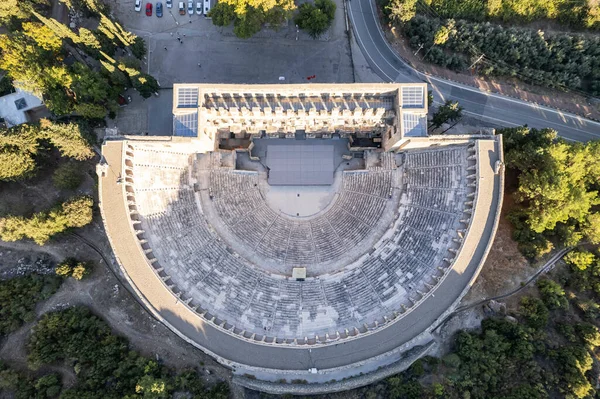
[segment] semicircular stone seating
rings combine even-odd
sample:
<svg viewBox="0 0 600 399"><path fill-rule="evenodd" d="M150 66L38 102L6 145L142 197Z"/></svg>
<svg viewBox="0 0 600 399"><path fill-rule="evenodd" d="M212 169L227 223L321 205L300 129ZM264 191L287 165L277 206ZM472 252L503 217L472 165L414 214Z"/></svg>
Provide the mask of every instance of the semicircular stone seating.
<svg viewBox="0 0 600 399"><path fill-rule="evenodd" d="M200 315L231 333L252 341L289 345L325 343L369 332L400 318L427 297L450 270L470 221L477 184L476 146L470 144L438 147L404 151L399 156L403 187L397 218L383 236L358 259L339 271L300 281L265 272L258 266L241 257L220 238L205 217L195 183L193 165L196 155L183 150L145 143L126 142L125 163L127 199L135 232L152 268L177 297ZM264 257L306 264L337 256L366 235L390 196L391 169L396 167L393 154L383 154L384 167L344 175L342 196L323 216L304 222L281 218L266 206L256 188L258 176L252 173L241 173L230 168L212 171L210 190L216 201L224 223L239 230L239 234Z"/></svg>
<svg viewBox="0 0 600 399"><path fill-rule="evenodd" d="M290 218L274 211L266 204L259 190L257 173L234 170L230 168L214 168L209 170L209 190L211 201L210 205L215 207L220 219L229 229L237 239L247 245L261 257L289 265L303 266L335 260L367 238L381 218L389 198L392 196L392 169L384 169L353 172L344 172L342 189L333 206L325 212L317 217L307 220ZM381 154L393 158L393 154Z"/></svg>

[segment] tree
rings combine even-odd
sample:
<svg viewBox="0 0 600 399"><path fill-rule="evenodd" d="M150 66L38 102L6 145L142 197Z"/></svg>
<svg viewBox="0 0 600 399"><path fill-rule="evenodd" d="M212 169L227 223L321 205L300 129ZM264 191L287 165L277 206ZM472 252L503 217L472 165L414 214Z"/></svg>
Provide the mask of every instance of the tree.
<svg viewBox="0 0 600 399"><path fill-rule="evenodd" d="M60 165L55 171L52 178L55 186L61 189L73 190L79 187L83 180L83 173L81 167L78 163L72 162L67 162Z"/></svg>
<svg viewBox="0 0 600 399"><path fill-rule="evenodd" d="M320 37L329 27L333 21L335 15L336 5L332 0L316 0L314 4L308 3L303 3L300 7L299 12L295 19L296 24L298 25L300 29L306 30L313 39Z"/></svg>
<svg viewBox="0 0 600 399"><path fill-rule="evenodd" d="M434 130L441 127L443 124L451 122L456 122L448 128L444 132L443 133L453 127L462 117L463 106L462 108L457 101L447 100L443 105L439 107L437 111L433 114L429 127Z"/></svg>
<svg viewBox="0 0 600 399"><path fill-rule="evenodd" d="M260 31L263 21L263 16L261 12L253 8L249 8L245 14L237 16L234 22L234 32L237 37L244 38L250 38L255 34Z"/></svg>
<svg viewBox="0 0 600 399"><path fill-rule="evenodd" d="M383 9L384 14L389 18L389 20L399 26L400 26L414 18L416 14L416 10L417 0L391 0Z"/></svg>
<svg viewBox="0 0 600 399"><path fill-rule="evenodd" d="M18 276L8 280L0 281L0 336L8 334L16 330L26 322L34 321L35 317L35 308L38 302L45 300L55 293L61 285L61 279L56 276L48 275L39 275L34 273L22 276Z"/></svg>
<svg viewBox="0 0 600 399"><path fill-rule="evenodd" d="M586 219L582 226L582 232L590 243L595 244L600 244L600 215L599 211L594 213L591 213L587 215Z"/></svg>
<svg viewBox="0 0 600 399"><path fill-rule="evenodd" d="M83 278L91 273L91 264L84 262L79 261L74 258L66 258L56 267L55 271L57 275L67 278L68 277L72 277L78 280L82 280Z"/></svg>
<svg viewBox="0 0 600 399"><path fill-rule="evenodd" d="M521 298L520 307L520 312L522 316L526 319L528 324L532 327L538 329L545 327L548 321L549 314L548 310L542 301L536 298L525 296Z"/></svg>
<svg viewBox="0 0 600 399"><path fill-rule="evenodd" d="M145 74L141 74L132 79L133 85L134 88L139 91L140 95L145 98L149 98L153 94L157 92L160 88L155 78L150 75Z"/></svg>
<svg viewBox="0 0 600 399"><path fill-rule="evenodd" d="M28 218L20 216L7 216L0 219L0 239L7 241L15 241L26 238L30 238L40 245L43 245L54 235L62 232L69 228L78 227L82 227L91 222L92 218L92 208L93 202L90 197L80 196L82 197L75 197L47 212L43 212L37 213Z"/></svg>
<svg viewBox="0 0 600 399"><path fill-rule="evenodd" d="M141 59L146 55L146 44L143 38L139 37L135 37L134 41L130 46L130 48L133 54L136 58Z"/></svg>
<svg viewBox="0 0 600 399"><path fill-rule="evenodd" d="M211 9L210 14L214 25L219 26L226 26L233 22L235 35L242 38L248 38L257 33L265 22L271 23L273 27L277 28L281 22L288 18L295 7L293 0L224 0L219 2Z"/></svg>
<svg viewBox="0 0 600 399"><path fill-rule="evenodd" d="M0 129L0 181L12 181L26 178L32 176L36 167L35 158L39 149L39 134L36 126L25 124L8 129Z"/></svg>
<svg viewBox="0 0 600 399"><path fill-rule="evenodd" d="M87 136L81 125L74 123L68 123L64 124L58 123L53 123L43 118L39 123L42 130L43 137L49 140L54 146L58 148L62 156L72 158L79 161L89 159L94 156L94 152L89 144Z"/></svg>
<svg viewBox="0 0 600 399"><path fill-rule="evenodd" d="M552 280L547 279L543 279L538 281L537 286L539 290L545 305L551 310L556 309L566 309L568 306L568 301L565 296L565 292L563 288L559 284Z"/></svg>
<svg viewBox="0 0 600 399"><path fill-rule="evenodd" d="M228 26L234 21L235 17L235 10L234 5L223 2L219 2L209 11L209 15L212 19L214 25L219 26Z"/></svg>
<svg viewBox="0 0 600 399"><path fill-rule="evenodd" d="M595 255L591 252L579 250L573 250L564 256L564 260L575 269L583 271L587 269L591 266L596 259Z"/></svg>

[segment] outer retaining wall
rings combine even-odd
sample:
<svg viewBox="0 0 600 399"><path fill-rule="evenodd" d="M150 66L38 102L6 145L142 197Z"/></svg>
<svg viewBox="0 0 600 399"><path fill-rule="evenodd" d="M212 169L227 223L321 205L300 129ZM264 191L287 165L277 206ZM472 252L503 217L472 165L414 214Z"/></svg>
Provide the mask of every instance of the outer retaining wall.
<svg viewBox="0 0 600 399"><path fill-rule="evenodd" d="M260 391L272 394L282 394L305 395L321 394L339 392L357 388L374 383L390 376L401 372L408 368L411 364L437 346L436 342L432 340L424 345L416 346L404 352L400 360L388 366L382 367L373 372L339 381L335 381L321 384L311 384L305 383L299 375L294 376L286 383L278 383L268 382L237 375L233 377L233 382L246 388ZM293 383L294 377L299 383Z"/></svg>

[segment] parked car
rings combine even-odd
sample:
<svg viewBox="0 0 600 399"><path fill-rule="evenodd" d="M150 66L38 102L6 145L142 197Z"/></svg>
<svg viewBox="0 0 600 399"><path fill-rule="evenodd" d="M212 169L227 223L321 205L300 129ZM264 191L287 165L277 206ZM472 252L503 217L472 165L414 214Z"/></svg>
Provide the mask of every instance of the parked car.
<svg viewBox="0 0 600 399"><path fill-rule="evenodd" d="M161 2L157 2L156 5L156 16L158 17L162 17L163 15L163 7Z"/></svg>
<svg viewBox="0 0 600 399"><path fill-rule="evenodd" d="M146 6L146 15L148 16L152 16L152 5L151 3L147 3Z"/></svg>
<svg viewBox="0 0 600 399"><path fill-rule="evenodd" d="M188 2L188 13L189 15L193 15L194 13L193 2L194 1L190 0Z"/></svg>
<svg viewBox="0 0 600 399"><path fill-rule="evenodd" d="M181 15L185 15L186 13L185 6L184 2L180 1L179 4L179 14Z"/></svg>
<svg viewBox="0 0 600 399"><path fill-rule="evenodd" d="M135 10L136 12L140 12L141 10L142 4L142 0L135 0Z"/></svg>
<svg viewBox="0 0 600 399"><path fill-rule="evenodd" d="M207 17L208 17L209 12L211 8L211 5L210 0L204 0L204 16Z"/></svg>
<svg viewBox="0 0 600 399"><path fill-rule="evenodd" d="M196 12L198 15L202 15L202 4L201 2L197 2L196 5Z"/></svg>
<svg viewBox="0 0 600 399"><path fill-rule="evenodd" d="M166 4L167 8L172 8L172 0L166 0Z"/></svg>

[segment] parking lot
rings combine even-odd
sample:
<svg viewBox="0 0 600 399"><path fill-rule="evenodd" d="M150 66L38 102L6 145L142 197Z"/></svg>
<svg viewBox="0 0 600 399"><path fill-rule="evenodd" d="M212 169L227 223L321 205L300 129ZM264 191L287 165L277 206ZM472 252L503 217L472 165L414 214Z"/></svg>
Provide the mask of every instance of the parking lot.
<svg viewBox="0 0 600 399"><path fill-rule="evenodd" d="M301 31L297 33L292 19L278 31L264 29L251 39L238 39L233 33L233 27L220 28L213 25L211 20L201 15L178 15L178 1L173 1L173 8L167 8L163 0L163 17L159 18L154 14L149 17L145 15L145 0L140 12L134 11L134 0L116 2L112 7L116 16L126 28L145 39L149 50L144 68L157 79L163 88L171 88L173 83L188 82L225 83L346 83L354 81L350 50L345 31L343 4L339 1L334 24L327 34L317 41ZM132 134L147 132L157 134L171 134L161 131L171 124L171 104L161 97L159 106L154 106L158 99L153 98L139 104L136 100L129 106L121 109L117 123L122 132ZM140 118L146 113L147 123L130 123L135 120L134 111ZM164 89L160 97L170 96ZM314 75L315 79L309 81L305 78ZM153 1L153 12L157 6ZM121 125L122 121L131 121ZM163 119L168 118L168 125Z"/></svg>

